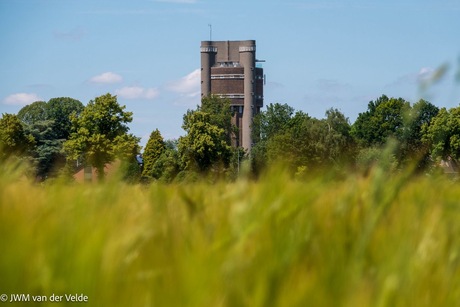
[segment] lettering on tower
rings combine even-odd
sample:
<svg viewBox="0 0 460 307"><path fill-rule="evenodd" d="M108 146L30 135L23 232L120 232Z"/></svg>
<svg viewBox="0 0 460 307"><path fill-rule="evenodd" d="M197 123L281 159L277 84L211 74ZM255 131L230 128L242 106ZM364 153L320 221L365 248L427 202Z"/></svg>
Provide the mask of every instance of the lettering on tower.
<svg viewBox="0 0 460 307"><path fill-rule="evenodd" d="M210 52L217 53L217 48L215 47L211 47L207 46L205 47L201 47L201 52Z"/></svg>
<svg viewBox="0 0 460 307"><path fill-rule="evenodd" d="M240 47L239 48L239 52L254 52L256 51L256 47L254 46L242 46Z"/></svg>

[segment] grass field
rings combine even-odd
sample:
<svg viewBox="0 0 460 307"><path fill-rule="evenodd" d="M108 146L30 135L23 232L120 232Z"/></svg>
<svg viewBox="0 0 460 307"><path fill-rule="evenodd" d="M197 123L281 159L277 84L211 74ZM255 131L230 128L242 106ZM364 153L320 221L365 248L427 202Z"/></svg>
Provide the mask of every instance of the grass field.
<svg viewBox="0 0 460 307"><path fill-rule="evenodd" d="M0 178L0 294L19 294L42 295L49 299L52 295L83 294L88 297L88 306L460 306L460 184L441 177L414 177L406 174L388 175L378 167L367 176L350 175L346 178L336 179L326 175L301 181L294 180L280 172L273 172L256 182L242 179L234 183L153 184L149 186L127 185L115 180L95 185L53 183L45 186L28 182L15 172L2 166ZM41 306L80 305L67 302L34 303ZM31 306L33 302L21 302L8 305Z"/></svg>

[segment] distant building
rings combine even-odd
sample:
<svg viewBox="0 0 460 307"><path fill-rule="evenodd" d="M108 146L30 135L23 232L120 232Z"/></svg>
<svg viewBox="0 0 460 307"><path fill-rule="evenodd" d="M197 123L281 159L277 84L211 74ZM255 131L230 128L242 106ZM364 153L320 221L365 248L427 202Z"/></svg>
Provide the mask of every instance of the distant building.
<svg viewBox="0 0 460 307"><path fill-rule="evenodd" d="M201 96L215 95L224 98L228 98L231 102L231 107L235 114L233 118L233 122L239 129L239 133L232 138L233 146L240 146L250 151L253 144L251 136L251 128L254 115L260 112L263 105L263 96L264 76L262 67L256 67L256 44L254 40L247 40L245 41L201 41Z"/></svg>
<svg viewBox="0 0 460 307"><path fill-rule="evenodd" d="M82 166L84 167L79 167L76 173L74 173L73 177L75 181L79 183L88 182L97 182L98 175L96 170L97 169L91 166ZM119 160L117 160L113 162L104 166L105 177L108 178L115 176L117 172L118 172L120 168L120 164L121 164Z"/></svg>
<svg viewBox="0 0 460 307"><path fill-rule="evenodd" d="M444 159L440 161L439 165L446 175L447 174L453 176L457 176L459 173L459 168L457 162L449 156L448 156L446 160L444 160Z"/></svg>

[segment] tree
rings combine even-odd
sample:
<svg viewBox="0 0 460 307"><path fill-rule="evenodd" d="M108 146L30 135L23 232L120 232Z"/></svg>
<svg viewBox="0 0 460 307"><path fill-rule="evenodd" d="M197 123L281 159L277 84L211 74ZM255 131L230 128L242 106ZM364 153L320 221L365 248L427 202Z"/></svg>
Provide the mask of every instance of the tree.
<svg viewBox="0 0 460 307"><path fill-rule="evenodd" d="M197 110L207 113L211 115L210 120L211 124L224 129L226 137L226 141L228 145L231 145L231 138L233 134L237 133L237 129L235 125L232 124L231 119L233 115L230 106L230 100L213 95L203 97L201 102L201 106L197 106Z"/></svg>
<svg viewBox="0 0 460 307"><path fill-rule="evenodd" d="M211 95L202 99L202 104L195 110L188 110L184 116L182 128L186 131L186 135L178 139L178 151L183 165L183 169L191 171L205 172L217 164L226 168L229 164L231 156L231 137L237 130L235 126L231 123L232 113L230 106L230 100Z"/></svg>
<svg viewBox="0 0 460 307"><path fill-rule="evenodd" d="M67 97L53 98L47 102L37 101L24 107L18 112L18 116L25 126L25 131L35 137L36 145L33 156L37 177L44 178L52 175L52 171L64 166L66 157L62 149L63 142L68 139L71 131L71 126L70 115L74 113L77 115L83 110L84 106L80 101Z"/></svg>
<svg viewBox="0 0 460 307"><path fill-rule="evenodd" d="M47 120L53 120L53 130L55 134L57 139L68 139L71 133L72 123L70 117L74 113L77 115L81 113L84 108L83 104L79 101L75 99L67 97L51 98L47 104Z"/></svg>
<svg viewBox="0 0 460 307"><path fill-rule="evenodd" d="M82 103L75 99L66 97L51 98L48 102L38 101L24 107L18 112L18 116L23 123L30 126L42 121L48 120L53 121L52 129L54 133L54 138L59 139L67 139L70 134L72 124L70 120L70 115L74 113L78 114L81 113L84 107Z"/></svg>
<svg viewBox="0 0 460 307"><path fill-rule="evenodd" d="M257 134L259 141L253 149L252 156L253 168L257 173L268 164L281 163L289 168L292 172L296 172L300 169L307 170L332 166L342 166L344 161L348 160L354 149L354 143L350 133L350 125L348 119L338 109L331 109L327 110L325 119L316 119L301 111L296 111L286 104L269 104L266 110L256 116Z"/></svg>
<svg viewBox="0 0 460 307"><path fill-rule="evenodd" d="M143 155L144 162L144 166L142 176L156 178L154 171L154 166L156 162L164 152L166 148L165 143L161 135L160 131L157 129L152 132L148 141L145 148Z"/></svg>
<svg viewBox="0 0 460 307"><path fill-rule="evenodd" d="M20 120L25 124L27 125L31 125L39 121L49 120L47 111L48 107L46 102L42 101L37 101L25 106L19 111L17 115Z"/></svg>
<svg viewBox="0 0 460 307"><path fill-rule="evenodd" d="M422 130L424 126L430 125L431 121L439 112L439 108L435 106L429 102L422 99L413 105L405 119L403 139L407 142L408 150L414 152L418 150L422 144Z"/></svg>
<svg viewBox="0 0 460 307"><path fill-rule="evenodd" d="M193 112L189 110L184 117L184 122L182 128L188 133L179 139L178 147L182 162L187 170L196 170L200 172L208 171L211 167L218 163L223 163L224 166L228 166L229 160L231 156L231 148L228 142L228 136L224 128L218 126L212 123L212 114L198 110Z"/></svg>
<svg viewBox="0 0 460 307"><path fill-rule="evenodd" d="M263 142L277 134L287 128L287 126L291 118L294 113L294 108L286 104L275 103L267 105L267 110L259 113L254 117L253 126L253 139L259 142Z"/></svg>
<svg viewBox="0 0 460 307"><path fill-rule="evenodd" d="M254 117L252 128L252 138L255 142L255 146L252 148L251 155L251 161L252 171L257 175L261 170L265 168L268 160L267 153L267 147L268 141L276 135L285 131L291 122L291 118L294 113L294 108L286 104L275 103L267 105L267 110L259 113Z"/></svg>
<svg viewBox="0 0 460 307"><path fill-rule="evenodd" d="M168 183L172 182L174 180L181 170L179 160L180 162L180 157L177 148L178 144L177 140L167 140L165 143L165 150L161 155L155 162L153 166L153 177L158 179L163 182Z"/></svg>
<svg viewBox="0 0 460 307"><path fill-rule="evenodd" d="M51 120L41 120L26 126L25 131L34 137L36 145L33 151L33 157L35 168L35 174L37 178L44 179L51 175L53 171L57 170L65 165L65 157L62 152L62 148L63 140L57 139L53 130L53 126L54 122Z"/></svg>
<svg viewBox="0 0 460 307"><path fill-rule="evenodd" d="M349 133L350 127L348 120L341 112L335 109L331 109L326 112L327 118L319 120L299 111L288 121L287 128L281 131L267 141L267 156L270 164L281 161L289 166L292 171L296 172L300 169L308 170L338 167L343 165L343 161L346 161L353 147L353 143Z"/></svg>
<svg viewBox="0 0 460 307"><path fill-rule="evenodd" d="M324 121L328 128L326 136L326 143L329 150L328 156L329 156L331 160L338 161L345 161L354 156L355 152L355 143L351 135L351 126L348 118L342 113L338 110L332 108L326 111L326 118Z"/></svg>
<svg viewBox="0 0 460 307"><path fill-rule="evenodd" d="M140 139L128 133L129 129L127 123L132 122L132 113L124 111L125 107L118 104L116 96L108 94L97 97L89 102L80 115L72 114L71 118L72 126L72 131L69 138L64 144L64 148L70 159L83 161L83 162L96 168L100 180L104 178L104 169L105 165L111 163L118 157L124 158L129 157L133 158L139 149L138 143Z"/></svg>
<svg viewBox="0 0 460 307"><path fill-rule="evenodd" d="M400 150L401 160L405 160L407 162L415 161L417 164L419 169L423 169L429 164L429 148L423 141L423 129L427 129L430 124L432 119L438 114L439 108L427 101L421 99L411 107L405 118Z"/></svg>
<svg viewBox="0 0 460 307"><path fill-rule="evenodd" d="M402 129L404 121L403 118L404 114L408 111L410 104L401 98L389 98L383 95L375 101L369 102L367 111L359 114L357 119L351 128L351 134L361 146L367 147L385 144L389 137L395 137L396 139L400 139L403 130Z"/></svg>
<svg viewBox="0 0 460 307"><path fill-rule="evenodd" d="M15 156L19 158L29 155L31 150L35 144L35 141L32 135L27 135L24 130L23 126L17 115L11 114L6 114L5 112L0 120L0 160L4 160L10 157Z"/></svg>
<svg viewBox="0 0 460 307"><path fill-rule="evenodd" d="M424 143L430 147L431 153L434 158L446 159L449 157L456 159L460 159L460 107L448 109L444 108L440 109L438 113L431 121L430 125L423 126L422 130Z"/></svg>
<svg viewBox="0 0 460 307"><path fill-rule="evenodd" d="M304 165L310 165L311 163L310 159L313 155L314 148L313 143L309 142L312 122L312 118L307 114L301 111L297 111L294 116L286 120L284 129L274 130L267 139L262 141L262 145L265 141L265 149L267 164L272 165L281 162L294 170L299 166ZM270 125L266 127L270 129Z"/></svg>

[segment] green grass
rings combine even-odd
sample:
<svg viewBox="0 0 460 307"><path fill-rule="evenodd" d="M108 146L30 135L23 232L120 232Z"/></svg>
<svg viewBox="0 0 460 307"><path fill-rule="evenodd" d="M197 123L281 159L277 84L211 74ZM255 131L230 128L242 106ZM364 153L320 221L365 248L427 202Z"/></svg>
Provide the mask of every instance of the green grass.
<svg viewBox="0 0 460 307"><path fill-rule="evenodd" d="M0 294L28 293L34 295L82 293L89 297L89 306L457 306L460 301L460 185L445 178L412 177L404 174L390 176L377 168L367 177L352 175L340 180L326 176L300 181L293 180L281 172L272 172L257 182L241 180L234 183L154 184L149 186L127 185L115 180L95 185L64 184L56 183L44 186L30 183L15 172L1 167L0 184ZM36 304L42 306L76 305L76 303L48 303Z"/></svg>

